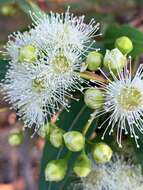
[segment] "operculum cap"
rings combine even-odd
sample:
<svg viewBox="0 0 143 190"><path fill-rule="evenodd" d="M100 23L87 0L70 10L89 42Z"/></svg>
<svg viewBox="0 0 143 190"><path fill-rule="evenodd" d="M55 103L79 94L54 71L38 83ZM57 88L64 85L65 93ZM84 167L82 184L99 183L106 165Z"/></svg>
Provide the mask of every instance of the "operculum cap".
<svg viewBox="0 0 143 190"><path fill-rule="evenodd" d="M93 156L94 160L98 163L104 163L109 162L112 156L112 150L107 144L100 142L102 143L97 143L94 147L92 151Z"/></svg>
<svg viewBox="0 0 143 190"><path fill-rule="evenodd" d="M16 146L20 145L23 141L23 137L24 139L23 134L22 132L13 132L9 135L8 139L8 143L12 146Z"/></svg>
<svg viewBox="0 0 143 190"><path fill-rule="evenodd" d="M85 177L90 173L92 164L91 161L85 153L81 153L78 157L76 161L75 162L74 167L73 169L77 176L81 177Z"/></svg>
<svg viewBox="0 0 143 190"><path fill-rule="evenodd" d="M124 68L127 63L127 59L118 48L117 48L110 50L106 50L106 53L104 57L103 64L106 68L115 72L116 72L120 71L119 72Z"/></svg>
<svg viewBox="0 0 143 190"><path fill-rule="evenodd" d="M49 139L51 143L54 147L58 148L62 146L63 146L64 143L63 138L64 131L63 130L59 128L56 128L51 131Z"/></svg>
<svg viewBox="0 0 143 190"><path fill-rule="evenodd" d="M48 163L45 169L45 177L46 181L55 181L57 182L63 180L66 174L67 170L67 161L64 159L60 159L58 160L53 160Z"/></svg>
<svg viewBox="0 0 143 190"><path fill-rule="evenodd" d="M96 109L102 108L101 107L103 106L104 100L104 96L103 92L99 89L95 88L89 88L89 89L85 91L84 100L85 103L89 108L97 110Z"/></svg>
<svg viewBox="0 0 143 190"><path fill-rule="evenodd" d="M77 131L69 131L71 132L67 132L63 135L65 144L67 148L71 151L76 152L80 151L84 148L85 142L85 137L82 135L83 134Z"/></svg>
<svg viewBox="0 0 143 190"><path fill-rule="evenodd" d="M86 63L88 64L88 69L92 71L95 71L99 69L102 63L103 57L104 56L100 53L95 51L93 51L89 53L87 57Z"/></svg>
<svg viewBox="0 0 143 190"><path fill-rule="evenodd" d="M122 37L117 38L115 42L115 46L124 54L127 54L131 52L133 48L133 45L131 39L126 36L122 36Z"/></svg>
<svg viewBox="0 0 143 190"><path fill-rule="evenodd" d="M42 137L42 138L46 138L48 135L50 131L50 123L48 123L46 124L40 128L39 132L38 130L38 135Z"/></svg>

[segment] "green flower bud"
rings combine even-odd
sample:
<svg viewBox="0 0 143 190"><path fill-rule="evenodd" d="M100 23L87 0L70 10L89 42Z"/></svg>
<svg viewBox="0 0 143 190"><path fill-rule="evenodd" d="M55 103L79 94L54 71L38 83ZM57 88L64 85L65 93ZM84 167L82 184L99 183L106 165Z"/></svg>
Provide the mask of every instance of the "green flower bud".
<svg viewBox="0 0 143 190"><path fill-rule="evenodd" d="M132 41L130 40L131 39L125 36L123 36L121 37L116 39L115 43L115 47L117 47L123 54L127 54L132 51L133 47Z"/></svg>
<svg viewBox="0 0 143 190"><path fill-rule="evenodd" d="M26 45L21 48L19 52L19 61L22 62L32 62L36 61L37 55L37 51L36 47L32 46L34 45L28 44L30 45Z"/></svg>
<svg viewBox="0 0 143 190"><path fill-rule="evenodd" d="M99 143L94 146L96 147L94 147L92 152L93 156L93 157L97 163L104 163L109 162L112 156L112 150L107 144L103 143Z"/></svg>
<svg viewBox="0 0 143 190"><path fill-rule="evenodd" d="M45 170L45 177L46 181L59 181L63 180L66 174L67 168L67 161L64 159L61 159L57 160L53 160L48 163Z"/></svg>
<svg viewBox="0 0 143 190"><path fill-rule="evenodd" d="M121 71L126 64L127 64L127 60L125 56L121 53L119 49L115 48L115 49L110 50L112 51L108 50L107 50L105 55L104 58L103 62L104 66L110 70L117 71Z"/></svg>
<svg viewBox="0 0 143 190"><path fill-rule="evenodd" d="M85 143L85 139L83 135L81 135L83 134L77 131L69 131L71 132L67 132L63 135L65 144L67 148L71 151L76 152L81 151L84 147Z"/></svg>
<svg viewBox="0 0 143 190"><path fill-rule="evenodd" d="M1 8L1 13L5 16L13 16L16 12L16 7L12 4L5 4L7 5L3 5Z"/></svg>
<svg viewBox="0 0 143 190"><path fill-rule="evenodd" d="M57 148L61 147L64 143L63 141L63 137L64 131L58 128L56 128L52 130L50 134L50 141L53 146Z"/></svg>
<svg viewBox="0 0 143 190"><path fill-rule="evenodd" d="M20 145L23 141L23 133L21 132L14 132L10 134L8 138L8 143L12 146L16 146Z"/></svg>
<svg viewBox="0 0 143 190"><path fill-rule="evenodd" d="M74 165L74 168L73 169L77 176L81 177L85 177L90 173L92 164L90 159L89 159L85 153L81 153L83 154L80 154L76 161Z"/></svg>
<svg viewBox="0 0 143 190"><path fill-rule="evenodd" d="M88 64L88 69L92 71L94 71L98 70L101 65L103 59L103 55L101 53L94 51L92 52L90 52L87 57L86 63Z"/></svg>
<svg viewBox="0 0 143 190"><path fill-rule="evenodd" d="M98 89L94 88L89 88L89 89L85 91L84 97L84 101L87 106L92 109L98 109L102 107L104 100L104 95L102 91Z"/></svg>
<svg viewBox="0 0 143 190"><path fill-rule="evenodd" d="M48 123L46 124L42 127L40 129L38 132L39 136L43 137L41 138L46 138L46 135L47 137L50 131L50 124Z"/></svg>

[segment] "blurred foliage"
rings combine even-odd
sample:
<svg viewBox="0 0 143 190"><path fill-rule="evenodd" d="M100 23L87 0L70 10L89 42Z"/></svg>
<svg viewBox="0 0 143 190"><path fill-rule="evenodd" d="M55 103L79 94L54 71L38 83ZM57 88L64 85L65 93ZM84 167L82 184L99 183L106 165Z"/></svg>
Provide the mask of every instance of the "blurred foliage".
<svg viewBox="0 0 143 190"><path fill-rule="evenodd" d="M1 4L14 3L16 1L14 0L0 0L0 4Z"/></svg>

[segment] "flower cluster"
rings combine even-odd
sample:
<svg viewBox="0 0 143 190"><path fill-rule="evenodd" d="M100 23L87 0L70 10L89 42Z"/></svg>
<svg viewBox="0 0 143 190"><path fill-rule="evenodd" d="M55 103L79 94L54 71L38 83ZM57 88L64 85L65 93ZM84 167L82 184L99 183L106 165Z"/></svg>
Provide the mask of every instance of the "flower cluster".
<svg viewBox="0 0 143 190"><path fill-rule="evenodd" d="M106 81L107 82L103 82L99 80L95 80L94 82L96 86L88 89L85 93L85 102L87 106L95 110L96 114L96 118L103 115L107 116L102 124L97 128L105 127L105 130L103 134L102 139L104 139L105 134L109 129L109 134L113 133L114 129L117 129L117 141L120 147L122 147L121 141L122 137L122 134L127 134L129 133L131 137L134 137L137 147L139 147L138 141L139 137L137 130L143 134L143 126L142 128L143 123L142 119L143 115L143 66L141 63L133 77L131 70L131 59L126 57L123 53L127 53L132 50L131 41L127 37L123 37L116 40L116 48L111 50L107 50L105 55L103 59L103 66L110 72L105 72L104 69L99 68L100 72ZM125 41L127 47L129 44L128 48L121 44ZM97 59L97 55L93 55L95 56L95 60Z"/></svg>
<svg viewBox="0 0 143 190"><path fill-rule="evenodd" d="M110 162L110 163L102 165L94 164L93 167L92 171L86 178L82 178L82 182L83 183L74 185L74 190L77 190L81 188L85 190L94 190L92 189L99 190L104 190L102 189L109 190L121 190L119 189L126 190L130 190L134 189L139 190L143 189L143 180L142 176L141 169L140 167L132 164L131 163L130 161L124 161L124 159L117 156Z"/></svg>
<svg viewBox="0 0 143 190"><path fill-rule="evenodd" d="M105 115L103 123L98 128L105 127L102 140L109 129L110 136L116 128L117 134L117 141L120 147L122 147L121 141L123 132L125 134L129 134L134 138L138 148L139 147L138 140L139 138L138 131L143 132L143 65L140 65L135 74L132 76L131 67L131 60L126 56L132 51L133 47L132 41L128 37L123 36L115 40L115 48L110 50L106 50L105 56L95 48L94 39L99 28L99 24L92 19L87 25L84 21L84 16L76 17L68 11L62 14L52 12L48 15L41 12L37 15L31 12L31 16L33 21L32 27L26 32L17 32L9 36L9 40L6 46L7 51L10 58L9 67L2 85L2 88L5 94L5 100L9 102L23 120L26 126L30 128L34 126L35 132L47 139L55 148L59 148L63 147L67 148L67 154L61 158L50 160L45 167L45 181L59 181L63 180L67 173L68 167L68 161L72 154L79 153L73 165L73 171L78 177L82 178L84 190L95 189L100 190L104 189L107 190L129 189L143 189L142 184L141 173L139 169L119 159L106 165L97 165L97 163L103 164L110 161L112 154L112 150L108 145L103 142L98 143L93 141L92 137L87 140L87 134L88 130L95 118ZM85 89L83 83L87 83L84 95L84 101L87 107L93 109L93 113L90 116L82 131L77 129L69 132L70 128L66 131L58 127L52 122L48 123L48 119L58 112L62 107L68 111L70 99L77 99L72 95L77 90L82 92ZM8 138L11 145L18 145L22 142L23 138L20 133L14 133ZM87 155L89 151L96 162L95 168L91 173L92 167L91 161Z"/></svg>
<svg viewBox="0 0 143 190"><path fill-rule="evenodd" d="M18 110L18 114L23 118L23 120L28 127L35 125L35 132L42 126L43 126L48 117L51 117L62 106L67 109L69 107L67 98L72 98L72 92L76 90L83 91L82 83L85 81L79 77L78 73L80 70L83 57L94 43L91 39L94 37L99 27L92 18L89 24L84 24L84 16L76 17L69 13L69 9L65 14L52 13L49 15L41 13L39 16L32 14L33 26L28 32L20 33L22 32L17 32L9 36L9 40L6 46L6 48L10 57L9 69L6 75L3 87L7 94L4 98L10 102L15 109Z"/></svg>

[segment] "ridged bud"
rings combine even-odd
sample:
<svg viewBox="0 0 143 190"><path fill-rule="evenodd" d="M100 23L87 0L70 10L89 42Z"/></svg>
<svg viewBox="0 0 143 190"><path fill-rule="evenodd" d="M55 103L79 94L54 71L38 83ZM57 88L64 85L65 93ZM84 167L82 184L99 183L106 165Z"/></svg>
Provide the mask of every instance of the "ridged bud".
<svg viewBox="0 0 143 190"><path fill-rule="evenodd" d="M37 57L37 48L30 44L28 45L26 45L22 47L19 51L19 61L22 62L29 62L30 63L36 61Z"/></svg>
<svg viewBox="0 0 143 190"><path fill-rule="evenodd" d="M74 167L73 169L77 176L81 177L85 177L91 172L91 168L92 164L91 161L85 153L81 153L78 157L76 161L75 162Z"/></svg>
<svg viewBox="0 0 143 190"><path fill-rule="evenodd" d="M103 63L106 68L110 70L117 71L121 71L126 64L127 64L127 60L126 56L124 56L120 50L116 48L111 50L106 50L106 53L104 57Z"/></svg>
<svg viewBox="0 0 143 190"><path fill-rule="evenodd" d="M46 135L47 137L50 131L50 124L48 123L46 124L40 128L39 132L38 130L38 135L42 137L42 138L46 138Z"/></svg>
<svg viewBox="0 0 143 190"><path fill-rule="evenodd" d="M85 137L82 135L83 134L77 131L69 131L71 132L67 132L63 135L65 144L67 148L71 151L76 152L80 151L84 148L85 142Z"/></svg>
<svg viewBox="0 0 143 190"><path fill-rule="evenodd" d="M122 36L122 37L117 38L115 42L115 46L124 54L127 54L132 51L133 47L132 41L130 40L131 39L126 36Z"/></svg>
<svg viewBox="0 0 143 190"><path fill-rule="evenodd" d="M67 170L67 161L64 159L60 159L58 160L53 160L48 163L45 169L45 180L48 181L55 181L57 182L63 180L66 174Z"/></svg>
<svg viewBox="0 0 143 190"><path fill-rule="evenodd" d="M87 57L86 63L88 64L88 69L92 71L94 71L98 70L102 63L103 57L104 56L100 53L95 51L93 51L89 53Z"/></svg>
<svg viewBox="0 0 143 190"><path fill-rule="evenodd" d="M104 96L103 92L99 89L95 88L89 88L89 89L85 91L84 97L84 101L87 106L92 109L96 109L94 110L101 108L103 104L104 100Z"/></svg>
<svg viewBox="0 0 143 190"><path fill-rule="evenodd" d="M112 150L107 144L103 143L97 143L94 147L92 152L94 160L98 163L104 163L109 162L112 156Z"/></svg>
<svg viewBox="0 0 143 190"><path fill-rule="evenodd" d="M12 146L16 146L20 145L23 141L23 133L21 132L13 132L9 135L8 139L8 143Z"/></svg>
<svg viewBox="0 0 143 190"><path fill-rule="evenodd" d="M64 131L62 129L56 128L54 129L50 132L50 136L49 139L51 143L54 147L58 148L62 146L63 146L64 142L63 137Z"/></svg>

